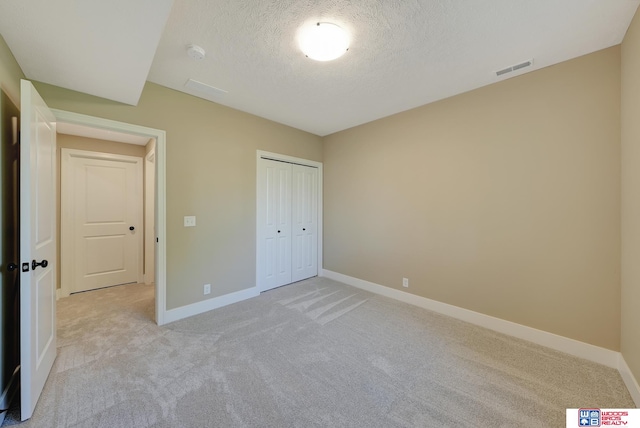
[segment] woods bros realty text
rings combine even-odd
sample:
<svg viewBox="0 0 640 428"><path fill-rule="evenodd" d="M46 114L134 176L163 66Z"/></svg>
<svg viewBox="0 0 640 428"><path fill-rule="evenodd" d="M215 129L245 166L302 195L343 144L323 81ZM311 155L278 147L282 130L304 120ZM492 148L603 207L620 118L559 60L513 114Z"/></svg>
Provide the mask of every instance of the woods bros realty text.
<svg viewBox="0 0 640 428"><path fill-rule="evenodd" d="M640 428L640 409L607 409L585 408L579 409L567 409L566 414L566 427L596 427L617 426L633 428Z"/></svg>

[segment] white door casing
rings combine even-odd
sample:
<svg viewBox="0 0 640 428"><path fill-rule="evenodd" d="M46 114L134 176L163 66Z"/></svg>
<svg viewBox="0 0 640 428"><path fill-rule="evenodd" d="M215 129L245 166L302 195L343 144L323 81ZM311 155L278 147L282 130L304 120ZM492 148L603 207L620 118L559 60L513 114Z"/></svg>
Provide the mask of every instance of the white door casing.
<svg viewBox="0 0 640 428"><path fill-rule="evenodd" d="M146 136L156 140L155 155L156 172L155 193L155 224L156 236L154 277L155 281L155 320L158 325L164 325L166 321L166 252L167 248L166 235L166 132L162 130L91 116L56 109L52 109L58 122L77 124L114 131Z"/></svg>
<svg viewBox="0 0 640 428"><path fill-rule="evenodd" d="M57 262L56 245L56 131L55 117L30 82L22 79L21 84L20 210L20 258L22 267L20 291L21 419L25 420L31 417L56 357L56 269ZM33 269L32 262L41 264Z"/></svg>
<svg viewBox="0 0 640 428"><path fill-rule="evenodd" d="M144 283L149 284L154 283L155 257L155 244L156 240L155 225L155 179L156 175L155 168L155 143L153 149L149 152L145 158L145 229L144 238L145 242L144 257Z"/></svg>
<svg viewBox="0 0 640 428"><path fill-rule="evenodd" d="M142 158L137 157L68 149L62 149L61 176L61 211L62 215L61 228L61 275L62 295L120 284L142 282L143 236L142 208L143 204L142 183Z"/></svg>
<svg viewBox="0 0 640 428"><path fill-rule="evenodd" d="M318 274L318 266L322 266L322 163L263 151L257 151L257 182L256 285L258 290L263 291L313 276ZM282 236L278 245L277 235ZM304 191L305 197L299 197ZM297 262L299 268L294 267Z"/></svg>
<svg viewBox="0 0 640 428"><path fill-rule="evenodd" d="M293 178L292 189L292 233L293 237L292 244L292 283L318 275L317 254L318 249L317 242L317 180L318 168L293 164L292 169Z"/></svg>

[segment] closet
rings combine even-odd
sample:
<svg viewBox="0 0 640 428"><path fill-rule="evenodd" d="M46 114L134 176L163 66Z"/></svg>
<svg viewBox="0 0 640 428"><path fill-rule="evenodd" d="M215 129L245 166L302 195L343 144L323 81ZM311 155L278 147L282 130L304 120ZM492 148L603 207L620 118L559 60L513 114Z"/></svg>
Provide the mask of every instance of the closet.
<svg viewBox="0 0 640 428"><path fill-rule="evenodd" d="M263 291L318 275L318 168L310 166L259 157L258 161L257 230L257 283L259 290Z"/></svg>

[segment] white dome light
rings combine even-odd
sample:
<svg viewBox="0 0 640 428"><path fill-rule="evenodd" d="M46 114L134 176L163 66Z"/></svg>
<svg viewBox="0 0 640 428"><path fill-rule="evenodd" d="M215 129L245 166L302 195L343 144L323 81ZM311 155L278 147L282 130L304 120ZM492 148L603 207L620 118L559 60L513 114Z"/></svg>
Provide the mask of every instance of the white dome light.
<svg viewBox="0 0 640 428"><path fill-rule="evenodd" d="M301 30L299 37L299 45L302 51L310 58L319 61L328 61L333 60L343 55L349 49L349 37L345 30L335 24L323 22L305 27Z"/></svg>

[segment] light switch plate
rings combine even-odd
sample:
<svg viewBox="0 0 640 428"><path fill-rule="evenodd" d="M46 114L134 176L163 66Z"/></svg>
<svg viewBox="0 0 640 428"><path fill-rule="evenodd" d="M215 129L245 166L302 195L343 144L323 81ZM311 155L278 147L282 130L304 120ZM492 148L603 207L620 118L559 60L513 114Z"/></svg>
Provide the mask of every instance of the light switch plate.
<svg viewBox="0 0 640 428"><path fill-rule="evenodd" d="M195 227L196 225L196 217L194 216L184 216L184 227Z"/></svg>

